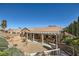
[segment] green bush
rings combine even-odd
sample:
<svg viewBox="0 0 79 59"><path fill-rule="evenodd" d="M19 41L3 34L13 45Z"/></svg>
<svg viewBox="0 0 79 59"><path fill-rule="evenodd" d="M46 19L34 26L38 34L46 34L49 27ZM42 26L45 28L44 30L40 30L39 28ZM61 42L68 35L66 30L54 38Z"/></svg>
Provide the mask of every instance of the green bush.
<svg viewBox="0 0 79 59"><path fill-rule="evenodd" d="M71 46L79 46L79 40L77 38L76 40L72 40L71 44L73 45Z"/></svg>
<svg viewBox="0 0 79 59"><path fill-rule="evenodd" d="M0 56L8 56L10 54L6 51L0 51Z"/></svg>
<svg viewBox="0 0 79 59"><path fill-rule="evenodd" d="M67 45L71 45L69 44L73 41L70 39L68 39L64 41Z"/></svg>
<svg viewBox="0 0 79 59"><path fill-rule="evenodd" d="M66 45L73 47L75 52L74 54L78 56L79 56L79 38L71 38L68 36L64 36L63 38L63 42L67 44Z"/></svg>
<svg viewBox="0 0 79 59"><path fill-rule="evenodd" d="M18 49L13 47L11 48L6 49L8 50L4 50L7 51L9 54L9 56L23 56L24 55L23 52L22 52Z"/></svg>
<svg viewBox="0 0 79 59"><path fill-rule="evenodd" d="M4 50L4 49L8 48L8 41L7 43L6 39L0 37L0 50Z"/></svg>

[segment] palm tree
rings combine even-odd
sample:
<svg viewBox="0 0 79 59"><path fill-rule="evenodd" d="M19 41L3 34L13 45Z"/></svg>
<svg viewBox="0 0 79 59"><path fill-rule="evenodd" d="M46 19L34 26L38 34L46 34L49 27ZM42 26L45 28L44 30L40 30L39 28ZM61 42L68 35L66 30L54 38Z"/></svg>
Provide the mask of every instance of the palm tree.
<svg viewBox="0 0 79 59"><path fill-rule="evenodd" d="M7 26L7 21L6 20L2 20L1 26L4 31Z"/></svg>

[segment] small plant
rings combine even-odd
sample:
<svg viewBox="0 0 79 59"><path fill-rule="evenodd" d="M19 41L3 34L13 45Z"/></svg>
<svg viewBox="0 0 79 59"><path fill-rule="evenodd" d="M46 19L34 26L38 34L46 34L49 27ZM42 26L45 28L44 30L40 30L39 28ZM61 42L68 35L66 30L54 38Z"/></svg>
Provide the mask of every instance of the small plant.
<svg viewBox="0 0 79 59"><path fill-rule="evenodd" d="M26 40L27 39L23 38L22 42L26 42Z"/></svg>
<svg viewBox="0 0 79 59"><path fill-rule="evenodd" d="M28 44L27 40L26 42L26 46Z"/></svg>
<svg viewBox="0 0 79 59"><path fill-rule="evenodd" d="M12 45L15 46L17 46L17 44Z"/></svg>
<svg viewBox="0 0 79 59"><path fill-rule="evenodd" d="M10 54L6 51L0 51L0 56L8 56Z"/></svg>

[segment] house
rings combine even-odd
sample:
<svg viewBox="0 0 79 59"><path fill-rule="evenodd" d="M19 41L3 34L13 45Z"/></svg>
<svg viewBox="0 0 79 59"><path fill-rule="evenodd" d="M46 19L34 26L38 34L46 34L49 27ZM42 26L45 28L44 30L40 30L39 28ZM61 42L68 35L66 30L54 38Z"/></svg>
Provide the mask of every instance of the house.
<svg viewBox="0 0 79 59"><path fill-rule="evenodd" d="M54 26L50 26L52 27L39 28L33 28L27 29L27 28L22 30L21 33L23 35L28 39L32 41L34 41L38 42L42 44L45 44L56 45L56 48L58 48L58 45L60 41L61 38L62 40L62 30L64 30L60 27ZM54 44L51 44L52 43Z"/></svg>
<svg viewBox="0 0 79 59"><path fill-rule="evenodd" d="M59 52L61 50L59 48L60 39L62 39L62 30L64 30L61 27L57 27L57 26L51 26L51 27L43 27L43 28L24 28L19 30L16 30L16 29L9 29L9 31L8 31L10 34L13 34L16 33L17 34L17 33L20 33L20 35L21 37L25 37L29 41L33 42L33 43L38 43L45 47L46 49L48 49L48 51L44 51L47 52L47 53L50 52L51 53L52 51ZM48 46L50 49L48 49ZM51 50L50 49L51 49Z"/></svg>
<svg viewBox="0 0 79 59"><path fill-rule="evenodd" d="M21 31L21 29L8 29L7 32L11 34L13 34L20 35Z"/></svg>

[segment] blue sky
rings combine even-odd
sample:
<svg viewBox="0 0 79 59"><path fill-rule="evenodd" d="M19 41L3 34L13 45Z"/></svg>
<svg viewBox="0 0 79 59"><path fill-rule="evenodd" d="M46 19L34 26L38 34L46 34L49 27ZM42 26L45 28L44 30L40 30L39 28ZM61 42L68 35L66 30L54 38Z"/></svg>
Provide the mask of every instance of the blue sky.
<svg viewBox="0 0 79 59"><path fill-rule="evenodd" d="M52 3L54 4L0 4L0 24L2 20L5 19L6 19L8 24L7 27L8 28L14 28L23 27L21 28L26 27L30 28L33 27L45 27L49 25L55 25L65 27L66 26L74 20L76 20L79 15L79 4L56 4Z"/></svg>

